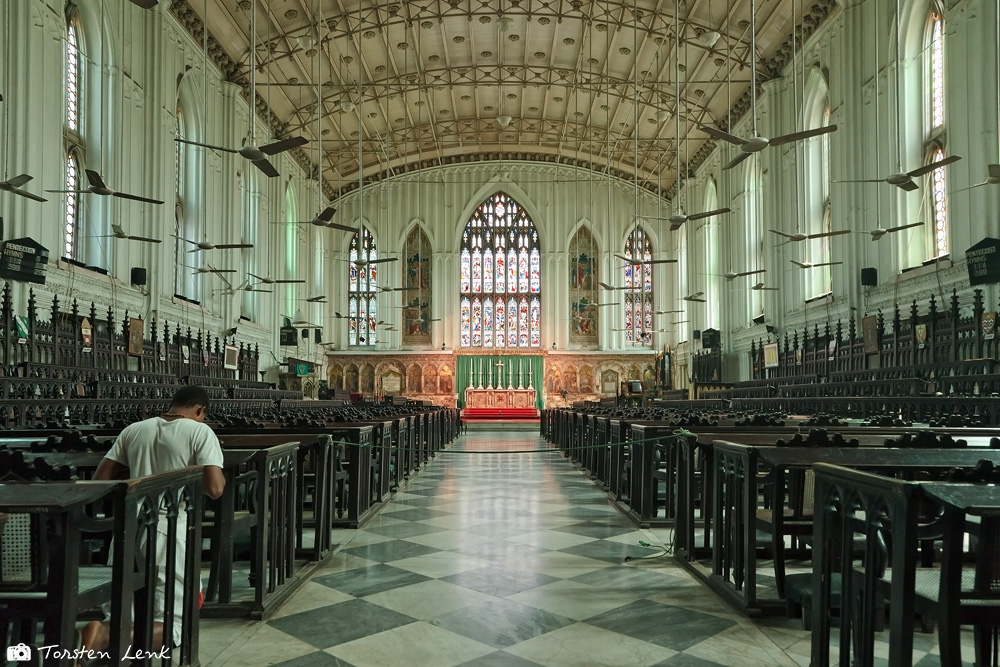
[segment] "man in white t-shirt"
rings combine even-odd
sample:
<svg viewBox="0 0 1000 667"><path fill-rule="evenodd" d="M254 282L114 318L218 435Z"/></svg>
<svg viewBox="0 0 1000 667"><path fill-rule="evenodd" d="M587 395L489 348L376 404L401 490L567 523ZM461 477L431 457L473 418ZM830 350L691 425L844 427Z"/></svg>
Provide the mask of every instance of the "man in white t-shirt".
<svg viewBox="0 0 1000 667"><path fill-rule="evenodd" d="M226 482L222 471L223 457L219 440L209 426L204 424L210 398L204 387L184 386L175 393L168 411L162 415L131 424L122 431L95 473L94 480L116 480L144 477L172 471L191 466L203 466L203 493L215 500L222 495ZM158 525L157 553L158 579L155 597L153 651L164 645L163 628L167 522L161 518ZM186 529L186 513L181 512L177 524L177 560L174 603L173 643L180 643L181 611L185 587L182 568ZM97 651L105 650L110 640L110 624L95 621L88 624L82 632L82 648ZM191 589L196 582L187 582L187 588ZM197 584L201 604L200 579Z"/></svg>

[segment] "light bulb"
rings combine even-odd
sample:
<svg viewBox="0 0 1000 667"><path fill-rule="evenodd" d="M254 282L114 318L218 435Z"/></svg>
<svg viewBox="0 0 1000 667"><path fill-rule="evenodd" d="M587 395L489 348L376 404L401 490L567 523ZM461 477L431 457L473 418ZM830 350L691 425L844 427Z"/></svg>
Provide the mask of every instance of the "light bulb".
<svg viewBox="0 0 1000 667"><path fill-rule="evenodd" d="M348 113L354 110L355 107L352 101L345 100L340 102L340 108L341 112Z"/></svg>
<svg viewBox="0 0 1000 667"><path fill-rule="evenodd" d="M507 16L502 16L497 20L497 25L499 32L504 33L508 32L513 24L513 19Z"/></svg>
<svg viewBox="0 0 1000 667"><path fill-rule="evenodd" d="M659 110L656 114L657 120L661 122L665 122L670 119L670 113L666 110Z"/></svg>
<svg viewBox="0 0 1000 667"><path fill-rule="evenodd" d="M506 127L512 122L512 117L508 115L502 115L497 118L498 124L502 127Z"/></svg>

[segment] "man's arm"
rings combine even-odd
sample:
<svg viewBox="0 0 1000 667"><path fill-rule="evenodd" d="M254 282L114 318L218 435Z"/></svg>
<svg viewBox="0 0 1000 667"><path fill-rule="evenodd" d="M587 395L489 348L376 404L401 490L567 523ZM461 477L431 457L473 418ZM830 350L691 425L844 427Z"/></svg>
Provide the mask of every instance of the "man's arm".
<svg viewBox="0 0 1000 667"><path fill-rule="evenodd" d="M214 465L205 465L203 468L203 493L213 499L218 499L222 494L226 485L226 481L221 468Z"/></svg>
<svg viewBox="0 0 1000 667"><path fill-rule="evenodd" d="M92 479L96 481L106 481L125 480L129 479L129 471L128 467L118 462L108 458L104 458L99 465Z"/></svg>

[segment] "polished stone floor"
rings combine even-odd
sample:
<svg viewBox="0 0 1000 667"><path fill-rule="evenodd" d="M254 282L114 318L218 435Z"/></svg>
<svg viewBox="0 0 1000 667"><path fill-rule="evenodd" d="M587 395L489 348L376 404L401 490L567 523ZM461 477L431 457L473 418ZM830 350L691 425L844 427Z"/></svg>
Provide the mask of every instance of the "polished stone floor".
<svg viewBox="0 0 1000 667"><path fill-rule="evenodd" d="M807 666L810 636L793 620L778 620L761 626L737 614L668 557L644 558L662 552L639 544L670 544L670 532L637 530L607 502L606 495L557 453L547 451L537 433L480 431L463 436L414 477L363 530L337 532L340 545L330 564L307 581L267 622L202 621L201 664L213 666L362 667L538 667L635 666L704 667L738 665L742 667ZM919 643L915 664L938 665L932 639Z"/></svg>

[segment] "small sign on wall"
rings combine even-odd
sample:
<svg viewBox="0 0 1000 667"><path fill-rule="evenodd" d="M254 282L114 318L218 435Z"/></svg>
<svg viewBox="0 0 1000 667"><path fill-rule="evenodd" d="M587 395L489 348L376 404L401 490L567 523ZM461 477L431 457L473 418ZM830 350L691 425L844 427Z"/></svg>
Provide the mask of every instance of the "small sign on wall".
<svg viewBox="0 0 1000 667"><path fill-rule="evenodd" d="M129 355L137 356L141 356L143 349L143 341L144 325L143 320L136 318L130 318L129 323L128 347L127 351Z"/></svg>
<svg viewBox="0 0 1000 667"><path fill-rule="evenodd" d="M982 314L981 325L981 329L984 340L991 340L995 338L996 331L997 313L996 311L989 311Z"/></svg>

